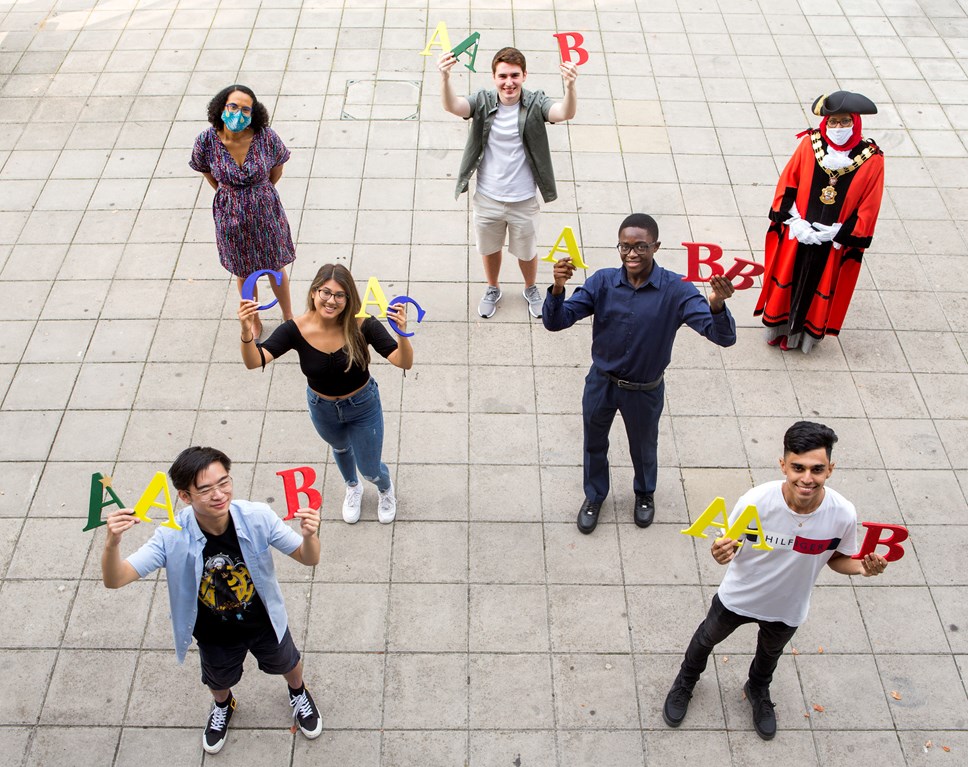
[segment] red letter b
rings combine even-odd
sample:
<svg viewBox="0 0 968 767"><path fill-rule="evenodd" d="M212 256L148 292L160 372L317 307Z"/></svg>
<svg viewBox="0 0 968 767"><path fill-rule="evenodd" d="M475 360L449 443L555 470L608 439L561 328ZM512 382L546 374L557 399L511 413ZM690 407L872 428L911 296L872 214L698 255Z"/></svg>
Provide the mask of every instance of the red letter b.
<svg viewBox="0 0 968 767"><path fill-rule="evenodd" d="M700 265L705 264L709 266L711 271L710 277L724 274L722 266L718 263L723 254L722 248L716 244L685 242L681 244L687 248L688 268L687 274L682 281L699 282L709 282L709 277L702 277L700 273ZM706 259L701 258L700 248L706 248L710 251Z"/></svg>
<svg viewBox="0 0 968 767"><path fill-rule="evenodd" d="M587 62L589 57L587 50L581 47L584 41L583 35L577 32L564 32L552 35L557 39L559 45L562 61L567 62L571 61L570 51L575 51L578 55L578 61L575 62L576 66L580 66ZM569 45L568 38L573 38L574 42Z"/></svg>
<svg viewBox="0 0 968 767"><path fill-rule="evenodd" d="M300 493L306 494L308 506L316 510L320 509L322 501L321 494L311 486L316 481L316 473L311 467L305 466L275 472L282 477L286 499L288 513L284 520L293 519L296 511L300 508L299 499ZM303 484L297 486L296 473L302 474Z"/></svg>
<svg viewBox="0 0 968 767"><path fill-rule="evenodd" d="M863 522L862 524L867 530L861 549L857 554L853 555L852 559L861 559L868 554L873 552L879 544L887 546L888 550L884 557L889 562L897 561L904 556L904 550L900 544L909 537L909 531L902 526L878 523ZM880 539L881 531L890 531L891 535L885 539Z"/></svg>

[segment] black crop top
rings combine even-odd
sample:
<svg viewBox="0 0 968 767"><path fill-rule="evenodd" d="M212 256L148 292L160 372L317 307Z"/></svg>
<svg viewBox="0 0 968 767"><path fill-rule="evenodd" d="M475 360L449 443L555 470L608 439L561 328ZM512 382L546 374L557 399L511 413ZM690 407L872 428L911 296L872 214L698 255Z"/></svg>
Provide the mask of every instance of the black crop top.
<svg viewBox="0 0 968 767"><path fill-rule="evenodd" d="M267 340L257 345L278 358L293 348L297 351L302 372L306 375L309 387L321 395L338 397L347 395L365 385L370 377L367 368L354 364L346 371L348 359L343 348L331 353L323 352L310 345L301 334L294 320L290 320L277 327ZM365 341L386 359L399 346L380 321L369 315L360 326Z"/></svg>

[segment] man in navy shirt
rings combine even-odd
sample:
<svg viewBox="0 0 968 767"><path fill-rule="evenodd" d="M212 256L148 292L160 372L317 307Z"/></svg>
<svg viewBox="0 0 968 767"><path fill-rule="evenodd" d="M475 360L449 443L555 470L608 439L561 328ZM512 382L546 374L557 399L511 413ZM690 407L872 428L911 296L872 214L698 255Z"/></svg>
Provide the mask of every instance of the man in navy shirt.
<svg viewBox="0 0 968 767"><path fill-rule="evenodd" d="M723 348L736 343L735 323L724 303L735 291L726 277L711 277L708 303L693 284L653 262L659 246L657 222L646 214L631 214L620 225L618 246L623 267L600 269L590 276L566 301L563 288L576 269L568 256L555 262L554 283L546 295L541 317L546 328L555 332L593 314L592 366L587 376L582 403L584 430L584 501L578 514L578 529L587 535L596 528L601 507L609 491L608 436L616 411L621 411L626 428L634 470L634 522L640 527L649 527L655 515L653 495L656 487L658 425L664 402L663 372L669 363L677 330L684 323Z"/></svg>

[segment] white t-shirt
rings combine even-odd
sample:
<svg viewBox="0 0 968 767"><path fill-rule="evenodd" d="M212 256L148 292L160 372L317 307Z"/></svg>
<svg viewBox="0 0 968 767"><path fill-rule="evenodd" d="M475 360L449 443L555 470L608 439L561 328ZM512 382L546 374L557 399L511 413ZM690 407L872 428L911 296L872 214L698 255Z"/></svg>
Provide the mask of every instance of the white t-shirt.
<svg viewBox="0 0 968 767"><path fill-rule="evenodd" d="M520 102L510 106L499 103L497 112L491 125L485 148L484 156L477 171L477 191L492 199L504 202L518 202L536 196L536 183L526 157L518 128Z"/></svg>
<svg viewBox="0 0 968 767"><path fill-rule="evenodd" d="M798 626L804 622L808 613L812 588L822 569L835 552L850 556L858 552L856 536L856 513L854 505L828 486L820 506L810 514L798 514L789 508L782 495L782 479L754 487L740 498L730 515L731 523L750 505L755 505L765 533L765 541L774 548L771 552L751 548L754 541L746 540L730 563L717 593L723 605L737 614L768 621L781 621L790 626Z"/></svg>

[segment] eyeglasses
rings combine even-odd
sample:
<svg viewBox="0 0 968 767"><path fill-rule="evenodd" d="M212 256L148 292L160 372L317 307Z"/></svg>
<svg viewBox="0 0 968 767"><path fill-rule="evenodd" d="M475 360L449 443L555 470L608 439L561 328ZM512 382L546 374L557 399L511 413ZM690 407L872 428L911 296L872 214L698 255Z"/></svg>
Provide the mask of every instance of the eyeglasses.
<svg viewBox="0 0 968 767"><path fill-rule="evenodd" d="M628 255L633 249L637 255L646 255L652 251L657 246L657 242L649 243L640 241L631 245L626 243L619 243L615 246L622 255Z"/></svg>
<svg viewBox="0 0 968 767"><path fill-rule="evenodd" d="M827 126L835 128L840 127L852 127L853 122L852 117L848 116L848 117L839 118L827 117Z"/></svg>
<svg viewBox="0 0 968 767"><path fill-rule="evenodd" d="M317 288L317 294L322 297L323 300L328 302L331 299L338 303L344 303L347 299L347 293L341 291L339 292L333 292L326 288Z"/></svg>
<svg viewBox="0 0 968 767"><path fill-rule="evenodd" d="M194 494L199 498L203 500L209 500L217 490L224 494L228 494L232 490L233 481L231 476L227 476L223 479L214 485L195 489Z"/></svg>
<svg viewBox="0 0 968 767"><path fill-rule="evenodd" d="M236 113L241 111L245 116L251 115L252 111L252 107L245 106L241 107L237 104L229 102L225 106L225 110L231 113Z"/></svg>

